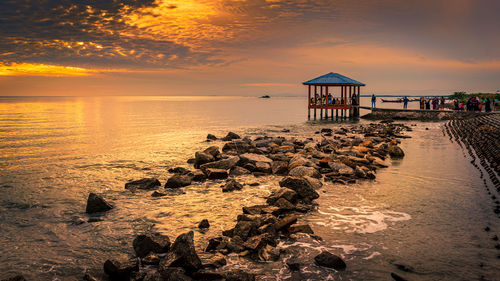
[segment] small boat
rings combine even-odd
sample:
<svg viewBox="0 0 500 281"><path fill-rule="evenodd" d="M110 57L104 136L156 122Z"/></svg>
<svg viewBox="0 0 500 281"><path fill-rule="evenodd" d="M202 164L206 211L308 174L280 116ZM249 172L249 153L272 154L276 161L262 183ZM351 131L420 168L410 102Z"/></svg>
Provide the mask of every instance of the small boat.
<svg viewBox="0 0 500 281"><path fill-rule="evenodd" d="M264 95L259 98L270 98L270 96L268 95Z"/></svg>
<svg viewBox="0 0 500 281"><path fill-rule="evenodd" d="M381 99L383 103L384 102L388 102L399 103L403 102L403 99L391 100Z"/></svg>

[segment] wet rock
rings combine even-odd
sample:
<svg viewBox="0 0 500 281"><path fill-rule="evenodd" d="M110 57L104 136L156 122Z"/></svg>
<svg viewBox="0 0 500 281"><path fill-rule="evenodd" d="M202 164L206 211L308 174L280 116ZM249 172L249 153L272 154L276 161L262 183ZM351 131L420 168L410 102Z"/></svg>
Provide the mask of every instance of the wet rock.
<svg viewBox="0 0 500 281"><path fill-rule="evenodd" d="M288 162L286 161L273 161L271 165L271 170L273 174L280 175L286 175L288 172Z"/></svg>
<svg viewBox="0 0 500 281"><path fill-rule="evenodd" d="M274 192L267 198L266 202L271 205L275 203L278 199L283 198L292 203L296 202L298 197L297 193L293 190L288 188L282 188Z"/></svg>
<svg viewBox="0 0 500 281"><path fill-rule="evenodd" d="M256 162L255 164L254 175L255 173L255 172L267 174L269 174L272 172L270 163L266 162Z"/></svg>
<svg viewBox="0 0 500 281"><path fill-rule="evenodd" d="M105 261L104 266L104 272L109 276L111 280L129 280L132 272L139 270L139 265L138 261L135 257L134 259L122 260L119 261L114 259L110 259Z"/></svg>
<svg viewBox="0 0 500 281"><path fill-rule="evenodd" d="M272 160L264 155L257 154L253 153L245 153L240 155L240 159L241 159L239 164L240 166L245 164L250 163L255 165L258 162L265 162L271 164L272 162Z"/></svg>
<svg viewBox="0 0 500 281"><path fill-rule="evenodd" d="M258 251L258 259L261 261L265 262L272 261L276 261L279 259L280 253L279 249L270 245L271 244L266 244L265 246L261 247Z"/></svg>
<svg viewBox="0 0 500 281"><path fill-rule="evenodd" d="M285 187L289 188L293 190L297 193L300 198L311 200L314 199L319 198L319 194L318 194L307 180L303 178L297 177L293 177L287 176L279 183L281 187Z"/></svg>
<svg viewBox="0 0 500 281"><path fill-rule="evenodd" d="M246 242L242 245L247 249L253 251L257 251L261 248L268 244L271 239L271 235L268 233L264 233L259 235L258 235L248 238Z"/></svg>
<svg viewBox="0 0 500 281"><path fill-rule="evenodd" d="M241 137L237 134L233 132L229 132L224 138L221 139L224 141L231 141L236 139L240 139Z"/></svg>
<svg viewBox="0 0 500 281"><path fill-rule="evenodd" d="M230 157L216 161L204 164L199 167L203 170L209 168L222 169L227 170L233 168L239 162L240 158L237 156L230 156Z"/></svg>
<svg viewBox="0 0 500 281"><path fill-rule="evenodd" d="M184 187L190 185L192 180L190 176L186 175L174 175L168 179L165 185L165 188L179 188Z"/></svg>
<svg viewBox="0 0 500 281"><path fill-rule="evenodd" d="M323 251L322 253L318 255L314 258L315 262L317 265L335 269L335 270L340 271L344 270L346 269L346 265L344 261L339 257L327 251Z"/></svg>
<svg viewBox="0 0 500 281"><path fill-rule="evenodd" d="M169 194L157 191L155 191L150 195L153 197L161 197L166 196Z"/></svg>
<svg viewBox="0 0 500 281"><path fill-rule="evenodd" d="M16 276L10 278L2 279L2 281L25 281L27 280L23 277L25 276L20 275L16 275Z"/></svg>
<svg viewBox="0 0 500 281"><path fill-rule="evenodd" d="M176 168L172 168L167 171L174 174L178 174L185 175L190 173L190 170L187 169L183 167L174 167Z"/></svg>
<svg viewBox="0 0 500 281"><path fill-rule="evenodd" d="M209 253L200 253L199 256L200 259L202 264L202 268L219 268L226 265L228 263L227 262L224 256L218 253L213 254Z"/></svg>
<svg viewBox="0 0 500 281"><path fill-rule="evenodd" d="M293 225L288 228L289 233L301 233L314 234L314 232L311 227L307 224L303 224L301 225Z"/></svg>
<svg viewBox="0 0 500 281"><path fill-rule="evenodd" d="M283 198L279 198L273 205L279 208L280 211L278 212L283 213L287 211L290 211L295 209L295 205L291 203L287 200Z"/></svg>
<svg viewBox="0 0 500 281"><path fill-rule="evenodd" d="M154 178L143 178L143 179L132 181L125 184L125 189L133 189L131 190L140 189L145 189L143 190L153 189L159 186L161 186L161 184L158 179Z"/></svg>
<svg viewBox="0 0 500 281"><path fill-rule="evenodd" d="M206 138L207 140L212 141L217 140L217 137L214 135L209 133Z"/></svg>
<svg viewBox="0 0 500 281"><path fill-rule="evenodd" d="M113 208L113 206L104 200L101 196L94 193L90 193L87 201L86 212L86 213L91 214L91 213L104 212L109 210Z"/></svg>
<svg viewBox="0 0 500 281"><path fill-rule="evenodd" d="M293 224L297 222L297 218L294 214L290 214L279 220L275 223L274 224L273 226L277 231L282 230L287 228Z"/></svg>
<svg viewBox="0 0 500 281"><path fill-rule="evenodd" d="M225 192L230 192L236 190L241 190L243 187L244 186L236 181L236 180L231 179L226 182L227 183L223 186L222 191Z"/></svg>
<svg viewBox="0 0 500 281"><path fill-rule="evenodd" d="M195 154L195 158L194 167L197 168L204 164L215 161L215 160L214 156L209 153L205 152L196 152Z"/></svg>
<svg viewBox="0 0 500 281"><path fill-rule="evenodd" d="M257 227L258 227L256 223L251 221L238 221L233 230L233 237L236 236L240 237L241 239L245 240L250 236L254 236L252 235L257 234Z"/></svg>
<svg viewBox="0 0 500 281"><path fill-rule="evenodd" d="M231 168L229 175L232 176L239 176L248 174L252 173L249 170L239 166L234 166L236 167Z"/></svg>
<svg viewBox="0 0 500 281"><path fill-rule="evenodd" d="M214 180L219 179L225 179L228 177L228 173L227 170L221 169L220 169L209 168L204 170L206 174L208 179Z"/></svg>
<svg viewBox="0 0 500 281"><path fill-rule="evenodd" d="M171 247L171 249L165 257L161 260L159 267L159 272L165 272L165 269L169 267L180 267L189 272L193 272L199 270L202 266L201 261L196 252L194 247L194 243L193 238L194 234L191 230L190 232L183 234L179 235L174 242Z"/></svg>
<svg viewBox="0 0 500 281"><path fill-rule="evenodd" d="M364 172L358 165L355 169L354 173L356 177L362 178L366 178L367 176L365 172Z"/></svg>
<svg viewBox="0 0 500 281"><path fill-rule="evenodd" d="M207 247L205 248L205 252L211 252L216 250L219 249L225 248L225 245L223 244L227 244L228 238L229 237L217 237L209 239ZM221 245L222 244L224 245ZM219 247L220 246L222 247Z"/></svg>
<svg viewBox="0 0 500 281"><path fill-rule="evenodd" d="M335 162L330 162L328 163L330 168L334 171L337 172L342 169L346 169L350 168L350 167L343 163L338 161L333 161Z"/></svg>
<svg viewBox="0 0 500 281"><path fill-rule="evenodd" d="M224 152L233 151L239 154L248 152L249 151L254 147L252 146L246 142L242 141L233 141L228 143L227 143L223 146L222 151Z"/></svg>
<svg viewBox="0 0 500 281"><path fill-rule="evenodd" d="M207 177L206 176L203 172L199 170L194 170L196 171L189 172L187 175L192 178L190 179L194 182L201 182L205 181Z"/></svg>
<svg viewBox="0 0 500 281"><path fill-rule="evenodd" d="M404 157L404 155L405 155L403 151L400 147L396 145L393 145L389 147L389 151L388 152L391 157L391 158L395 159L399 159Z"/></svg>
<svg viewBox="0 0 500 281"><path fill-rule="evenodd" d="M320 179L307 176L302 177L316 190L322 187L323 185L322 181Z"/></svg>
<svg viewBox="0 0 500 281"><path fill-rule="evenodd" d="M207 219L203 219L198 225L198 228L203 229L209 228L210 226L210 225Z"/></svg>
<svg viewBox="0 0 500 281"><path fill-rule="evenodd" d="M157 254L151 252L143 258L141 260L142 264L149 265L158 265L161 259L159 258Z"/></svg>
<svg viewBox="0 0 500 281"><path fill-rule="evenodd" d="M315 178L320 178L322 177L318 170L312 167L300 166L298 166L289 171L288 175L290 176L297 177L302 177L307 176Z"/></svg>
<svg viewBox="0 0 500 281"><path fill-rule="evenodd" d="M133 242L133 247L135 252L138 257L144 257L151 252L156 253L165 253L169 251L170 245L170 240L168 236L157 233L149 233L136 236Z"/></svg>

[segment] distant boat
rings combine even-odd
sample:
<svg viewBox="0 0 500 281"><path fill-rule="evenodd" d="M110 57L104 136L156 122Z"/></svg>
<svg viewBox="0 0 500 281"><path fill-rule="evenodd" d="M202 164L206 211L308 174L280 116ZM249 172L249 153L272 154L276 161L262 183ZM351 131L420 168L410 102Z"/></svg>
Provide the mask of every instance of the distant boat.
<svg viewBox="0 0 500 281"><path fill-rule="evenodd" d="M268 95L264 95L259 98L270 98L270 96Z"/></svg>
<svg viewBox="0 0 500 281"><path fill-rule="evenodd" d="M391 100L381 99L383 103L384 102L400 103L404 102L403 101L403 98L399 98L401 99ZM412 99L408 99L409 102L413 102L421 100L418 98L414 98Z"/></svg>

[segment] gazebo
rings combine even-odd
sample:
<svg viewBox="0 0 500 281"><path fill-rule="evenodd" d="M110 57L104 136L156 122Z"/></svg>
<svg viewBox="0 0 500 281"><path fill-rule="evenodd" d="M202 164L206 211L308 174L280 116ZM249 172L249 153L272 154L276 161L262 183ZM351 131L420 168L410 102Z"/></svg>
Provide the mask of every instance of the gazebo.
<svg viewBox="0 0 500 281"><path fill-rule="evenodd" d="M325 110L324 118L328 118L328 109L331 110L331 117L333 120L333 110L336 110L336 117L338 117L339 109L341 112L341 117L343 118L347 117L347 113L349 110L349 117L359 117L359 109L357 106L359 103L360 87L366 85L362 83L340 74L331 72L303 83L303 85L308 85L308 118L310 118L310 109L314 109L314 119L316 119L316 110L320 108L320 118L323 119L323 110ZM336 98L333 92L335 88L333 87L340 87L340 92Z"/></svg>

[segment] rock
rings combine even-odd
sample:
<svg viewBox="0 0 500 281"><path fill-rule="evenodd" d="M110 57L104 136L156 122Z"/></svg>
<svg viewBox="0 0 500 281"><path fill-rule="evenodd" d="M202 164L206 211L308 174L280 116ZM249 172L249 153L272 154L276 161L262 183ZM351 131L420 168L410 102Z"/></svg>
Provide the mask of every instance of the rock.
<svg viewBox="0 0 500 281"><path fill-rule="evenodd" d="M190 232L183 234L179 235L174 242L171 247L171 249L165 257L161 261L159 267L159 272L165 272L165 269L169 267L181 267L188 272L193 272L199 270L202 266L201 261L197 254L195 250L193 238L194 234L192 230Z"/></svg>
<svg viewBox="0 0 500 281"><path fill-rule="evenodd" d="M302 177L307 176L315 178L320 178L322 177L320 173L315 168L311 167L302 166L298 166L289 171L288 175L290 176L297 177Z"/></svg>
<svg viewBox="0 0 500 281"><path fill-rule="evenodd" d="M325 134L325 133L329 134L327 133L331 134L333 131L332 129L328 128L322 128L320 132L320 133Z"/></svg>
<svg viewBox="0 0 500 281"><path fill-rule="evenodd" d="M280 175L286 175L288 172L288 162L284 161L273 161L271 165L271 170L273 174Z"/></svg>
<svg viewBox="0 0 500 281"><path fill-rule="evenodd" d="M343 176L353 176L354 174L354 169L353 169L350 167L345 167L347 168L339 169L338 173Z"/></svg>
<svg viewBox="0 0 500 281"><path fill-rule="evenodd" d="M231 141L235 139L240 139L240 136L233 132L229 132L224 138L221 139L224 141Z"/></svg>
<svg viewBox="0 0 500 281"><path fill-rule="evenodd" d="M249 237L245 243L242 245L247 249L253 251L257 251L261 248L265 246L271 239L271 235L267 233L262 234L251 237Z"/></svg>
<svg viewBox="0 0 500 281"><path fill-rule="evenodd" d="M297 259L291 258L290 259L286 261L286 264L290 270L291 271L300 271L302 265Z"/></svg>
<svg viewBox="0 0 500 281"><path fill-rule="evenodd" d="M104 212L109 210L113 208L113 206L106 202L101 196L94 193L90 193L87 201L86 212L86 213L91 214L91 213Z"/></svg>
<svg viewBox="0 0 500 281"><path fill-rule="evenodd" d="M135 252L138 257L144 257L151 252L156 253L165 253L169 251L170 245L170 240L168 236L157 233L151 233L147 234L137 235L133 241L133 247Z"/></svg>
<svg viewBox="0 0 500 281"><path fill-rule="evenodd" d="M346 265L344 261L339 257L327 251L323 251L322 253L318 255L314 258L315 262L317 265L335 269L335 270L340 271L344 270L346 269Z"/></svg>
<svg viewBox="0 0 500 281"><path fill-rule="evenodd" d="M187 186L191 184L191 177L187 175L174 175L168 179L165 185L165 188L179 188Z"/></svg>
<svg viewBox="0 0 500 281"><path fill-rule="evenodd" d="M243 187L243 185L242 185L236 181L232 179L230 180L228 180L224 187L222 189L223 192L230 192L236 190L241 190Z"/></svg>
<svg viewBox="0 0 500 281"><path fill-rule="evenodd" d="M322 181L319 179L307 176L302 177L315 189L318 189L322 187L323 185Z"/></svg>
<svg viewBox="0 0 500 281"><path fill-rule="evenodd" d="M255 165L258 162L265 162L271 164L272 162L273 161L269 158L263 155L252 153L243 153L245 154L241 154L240 157L241 160L239 164L240 166L246 164L246 163L250 163Z"/></svg>
<svg viewBox="0 0 500 281"><path fill-rule="evenodd" d="M366 178L367 177L365 172L358 166L356 166L354 173L356 177L362 178Z"/></svg>
<svg viewBox="0 0 500 281"><path fill-rule="evenodd" d="M27 280L23 277L25 276L20 275L16 275L16 276L10 278L2 279L2 281L25 281Z"/></svg>
<svg viewBox="0 0 500 281"><path fill-rule="evenodd" d="M258 259L261 261L265 262L272 261L276 261L279 259L280 253L279 249L268 244L267 244L263 247L261 247L258 251Z"/></svg>
<svg viewBox="0 0 500 281"><path fill-rule="evenodd" d="M138 261L135 257L134 259L124 260L119 260L109 259L105 261L104 266L104 272L109 276L111 280L129 280L132 272L139 270L139 265Z"/></svg>
<svg viewBox="0 0 500 281"><path fill-rule="evenodd" d="M207 140L212 141L217 140L217 137L214 135L209 133L206 138Z"/></svg>
<svg viewBox="0 0 500 281"><path fill-rule="evenodd" d="M257 172L268 174L272 172L270 163L266 162L259 162L261 161L257 162L256 161L255 166L254 173Z"/></svg>
<svg viewBox="0 0 500 281"><path fill-rule="evenodd" d="M239 154L248 152L250 150L253 148L251 145L246 142L242 141L233 141L228 143L227 143L223 146L222 151L224 152L233 151Z"/></svg>
<svg viewBox="0 0 500 281"><path fill-rule="evenodd" d="M273 227L277 230L282 230L287 228L291 225L297 222L297 218L294 214L290 214L279 220L275 223L274 223Z"/></svg>
<svg viewBox="0 0 500 281"><path fill-rule="evenodd" d="M311 185L306 179L298 177L293 177L287 176L279 183L281 187L285 187L289 188L293 190L297 193L300 198L302 198L310 200L315 199L319 197L319 195L314 189Z"/></svg>
<svg viewBox="0 0 500 281"><path fill-rule="evenodd" d="M219 169L209 168L204 170L207 176L207 178L212 180L219 179L226 179L228 176L227 170Z"/></svg>
<svg viewBox="0 0 500 281"><path fill-rule="evenodd" d="M301 233L314 234L314 232L311 227L307 224L302 224L304 225L293 225L289 227L288 231L293 234L294 233Z"/></svg>
<svg viewBox="0 0 500 281"><path fill-rule="evenodd" d="M190 172L189 170L183 167L174 167L176 168L172 168L167 171L174 174L179 174L183 175L191 173Z"/></svg>
<svg viewBox="0 0 500 281"><path fill-rule="evenodd" d="M189 172L188 176L192 178L190 179L195 182L201 182L205 181L207 177L206 176L203 172L199 170L194 170L196 171Z"/></svg>
<svg viewBox="0 0 500 281"><path fill-rule="evenodd" d="M239 162L240 158L241 157L236 156L232 156L225 159L220 160L204 164L200 166L200 169L204 170L208 168L222 169L227 170L233 168Z"/></svg>
<svg viewBox="0 0 500 281"><path fill-rule="evenodd" d="M252 173L250 171L244 168L239 166L234 166L236 167L231 168L229 175L234 176L239 176L248 174Z"/></svg>
<svg viewBox="0 0 500 281"><path fill-rule="evenodd" d="M167 195L168 194L157 191L154 191L151 195L153 197L162 197Z"/></svg>
<svg viewBox="0 0 500 281"><path fill-rule="evenodd" d="M199 256L200 259L202 264L202 268L218 268L226 265L228 263L227 262L224 256L219 253L214 254L206 253L200 253Z"/></svg>
<svg viewBox="0 0 500 281"><path fill-rule="evenodd" d="M205 152L196 152L195 154L195 158L194 167L197 168L204 164L215 161L215 160L214 156L209 153Z"/></svg>
<svg viewBox="0 0 500 281"><path fill-rule="evenodd" d="M245 240L250 236L252 236L257 233L256 228L257 230L257 226L255 222L249 221L238 221L233 230L233 237L238 235L241 239Z"/></svg>
<svg viewBox="0 0 500 281"><path fill-rule="evenodd" d="M125 184L125 189L133 189L131 190L140 189L145 189L143 190L153 189L159 186L161 186L161 184L158 179L154 178L143 178L143 179L132 181Z"/></svg>
<svg viewBox="0 0 500 281"><path fill-rule="evenodd" d="M212 155L216 161L220 156L220 152L218 146L211 146L207 148L202 152Z"/></svg>
<svg viewBox="0 0 500 281"><path fill-rule="evenodd" d="M289 211L294 209L295 207L295 205L294 205L287 200L283 198L279 198L273 205L279 208L281 212L285 211Z"/></svg>
<svg viewBox="0 0 500 281"><path fill-rule="evenodd" d="M209 228L210 226L210 225L207 219L204 219L199 223L198 228L203 229Z"/></svg>
<svg viewBox="0 0 500 281"><path fill-rule="evenodd" d="M403 151L400 147L396 145L393 145L389 147L389 151L388 152L391 157L391 158L395 159L399 159L404 157L404 155L405 155Z"/></svg>
<svg viewBox="0 0 500 281"><path fill-rule="evenodd" d="M377 157L374 157L373 164L378 167L385 168L389 167L388 166L388 164L384 161L381 159Z"/></svg>
<svg viewBox="0 0 500 281"><path fill-rule="evenodd" d="M269 204L274 204L278 199L283 198L292 203L296 202L298 197L297 193L293 190L288 188L282 188L274 192L267 198L266 202Z"/></svg>
<svg viewBox="0 0 500 281"><path fill-rule="evenodd" d="M341 162L335 161L334 162L330 162L328 163L330 168L334 171L337 172L342 169L350 168L350 167Z"/></svg>

